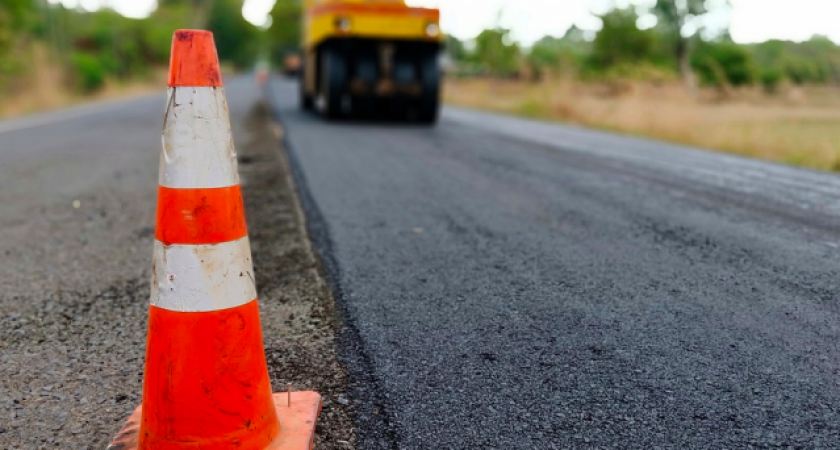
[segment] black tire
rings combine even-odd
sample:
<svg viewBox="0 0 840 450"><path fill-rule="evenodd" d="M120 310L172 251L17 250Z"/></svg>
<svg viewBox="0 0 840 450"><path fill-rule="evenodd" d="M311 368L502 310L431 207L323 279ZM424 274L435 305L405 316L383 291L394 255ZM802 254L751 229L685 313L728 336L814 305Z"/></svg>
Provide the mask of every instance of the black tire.
<svg viewBox="0 0 840 450"><path fill-rule="evenodd" d="M314 100L312 96L306 94L305 87L305 82L306 78L305 71L301 70L299 78L299 102L300 108L304 111L309 111L313 110L314 104Z"/></svg>
<svg viewBox="0 0 840 450"><path fill-rule="evenodd" d="M324 116L331 119L335 119L344 116L343 100L346 93L347 79L347 64L344 58L336 51L327 47L321 51L321 84L320 91L324 98L323 111Z"/></svg>
<svg viewBox="0 0 840 450"><path fill-rule="evenodd" d="M440 103L440 96L441 72L437 51L424 56L421 65L421 80L422 92L418 110L418 121L424 124L432 125L436 123L439 115Z"/></svg>
<svg viewBox="0 0 840 450"><path fill-rule="evenodd" d="M352 112L355 117L373 117L377 112L377 100L375 95L370 94L379 79L379 70L376 52L360 52L353 55L355 68L353 79L359 80L366 86L369 91L368 95L352 96Z"/></svg>

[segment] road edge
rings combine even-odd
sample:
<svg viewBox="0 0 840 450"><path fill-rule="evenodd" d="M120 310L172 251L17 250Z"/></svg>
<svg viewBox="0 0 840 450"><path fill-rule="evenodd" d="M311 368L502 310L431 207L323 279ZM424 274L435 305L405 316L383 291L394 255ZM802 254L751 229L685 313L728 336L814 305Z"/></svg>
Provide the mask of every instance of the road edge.
<svg viewBox="0 0 840 450"><path fill-rule="evenodd" d="M374 365L363 344L359 330L348 309L344 290L341 282L342 272L336 259L330 231L323 214L310 189L295 148L289 138L290 132L285 125L279 102L273 88L275 80L271 78L263 89L273 118L285 129L280 139L290 165L292 180L303 210L303 218L307 232L324 277L332 291L341 326L336 334L339 361L348 371L351 380L348 384L349 400L355 403L358 447L368 450L400 450L400 427L387 409L373 369Z"/></svg>

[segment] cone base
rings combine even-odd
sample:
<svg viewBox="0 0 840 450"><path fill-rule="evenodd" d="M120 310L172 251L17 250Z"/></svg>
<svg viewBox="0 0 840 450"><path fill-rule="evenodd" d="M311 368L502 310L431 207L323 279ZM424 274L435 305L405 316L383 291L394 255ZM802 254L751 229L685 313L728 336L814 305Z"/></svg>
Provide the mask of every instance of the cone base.
<svg viewBox="0 0 840 450"><path fill-rule="evenodd" d="M272 395L280 425L280 435L264 450L312 450L314 446L314 430L322 404L320 394L310 391L292 392L289 406L289 393L276 393ZM107 448L107 450L139 450L138 446L142 404L131 415L123 428Z"/></svg>

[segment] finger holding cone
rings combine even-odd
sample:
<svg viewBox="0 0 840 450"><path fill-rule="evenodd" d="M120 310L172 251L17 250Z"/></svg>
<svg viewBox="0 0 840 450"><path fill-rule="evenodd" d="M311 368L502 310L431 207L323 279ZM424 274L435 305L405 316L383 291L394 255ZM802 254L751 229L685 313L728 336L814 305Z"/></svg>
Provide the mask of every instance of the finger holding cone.
<svg viewBox="0 0 840 450"><path fill-rule="evenodd" d="M196 30L178 30L173 40L167 107L163 133L163 150L160 160L159 191L142 407L138 407L109 448L130 450L283 450L312 449L314 425L322 402L315 392L295 392L289 401L285 393L272 395L265 357L251 255L226 100L211 32Z"/></svg>

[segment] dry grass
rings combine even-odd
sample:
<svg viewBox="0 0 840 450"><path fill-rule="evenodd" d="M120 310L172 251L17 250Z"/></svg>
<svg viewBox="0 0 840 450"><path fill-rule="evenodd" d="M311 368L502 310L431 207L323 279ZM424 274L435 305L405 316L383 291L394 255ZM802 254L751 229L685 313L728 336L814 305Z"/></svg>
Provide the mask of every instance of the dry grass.
<svg viewBox="0 0 840 450"><path fill-rule="evenodd" d="M0 118L30 114L86 102L99 101L142 94L159 90L166 84L166 72L162 69L155 72L146 80L123 83L108 81L103 88L93 94L83 95L68 88L65 79L65 75L58 65L50 61L47 50L35 45L31 52L31 58L27 72L32 75L21 76L7 92L0 96Z"/></svg>
<svg viewBox="0 0 840 450"><path fill-rule="evenodd" d="M448 103L544 119L554 120L650 137L769 160L824 170L840 170L840 90L829 88L785 88L778 95L769 96L757 91L730 92L725 98L714 92L702 92L698 99L693 98L678 84L654 85L638 83L588 84L573 80L552 80L534 84L518 81L473 79L448 81L445 97Z"/></svg>

